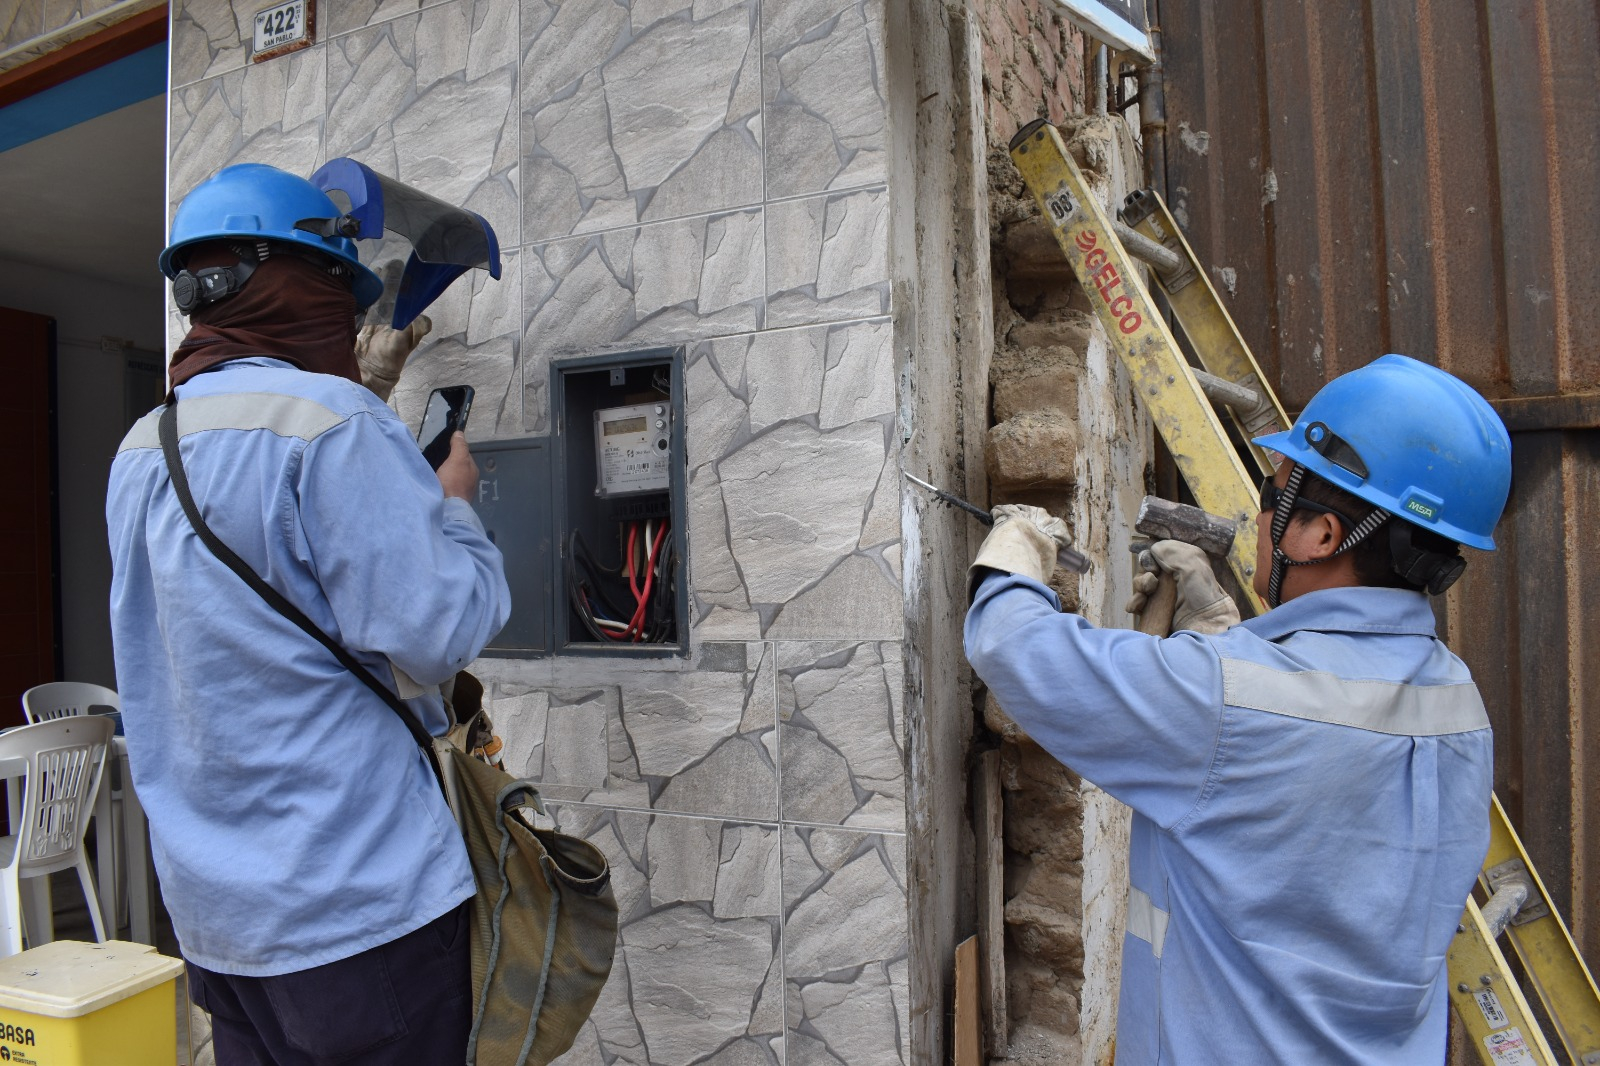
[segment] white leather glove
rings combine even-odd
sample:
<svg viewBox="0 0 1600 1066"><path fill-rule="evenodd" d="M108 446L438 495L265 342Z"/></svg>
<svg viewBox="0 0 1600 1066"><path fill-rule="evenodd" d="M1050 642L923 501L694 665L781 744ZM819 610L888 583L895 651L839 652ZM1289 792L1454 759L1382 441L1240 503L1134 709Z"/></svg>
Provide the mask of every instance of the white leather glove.
<svg viewBox="0 0 1600 1066"><path fill-rule="evenodd" d="M993 508L994 526L983 542L969 572L969 576L979 568L988 568L1026 576L1045 584L1055 569L1058 550L1072 546L1072 538L1064 521L1041 508L1028 505L1003 504Z"/></svg>
<svg viewBox="0 0 1600 1066"><path fill-rule="evenodd" d="M1128 613L1140 614L1159 583L1159 574L1170 574L1177 582L1177 598L1171 628L1173 632L1185 629L1207 634L1218 634L1239 623L1240 617L1237 606L1217 581L1204 550L1194 545L1174 540L1161 540L1139 555L1139 563L1145 572L1135 578L1135 593L1126 606Z"/></svg>
<svg viewBox="0 0 1600 1066"><path fill-rule="evenodd" d="M395 330L386 325L364 325L357 334L355 350L363 384L383 401L387 402L411 353L431 329L431 320L425 315L418 315L405 329Z"/></svg>

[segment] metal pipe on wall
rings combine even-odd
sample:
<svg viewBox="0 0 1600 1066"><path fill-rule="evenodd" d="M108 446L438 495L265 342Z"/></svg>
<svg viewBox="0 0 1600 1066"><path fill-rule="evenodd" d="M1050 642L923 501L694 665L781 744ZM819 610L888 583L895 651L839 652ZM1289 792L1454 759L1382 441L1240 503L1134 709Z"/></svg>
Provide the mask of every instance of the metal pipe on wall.
<svg viewBox="0 0 1600 1066"><path fill-rule="evenodd" d="M1095 115L1104 115L1108 113L1109 54L1107 45L1101 44L1096 47L1094 58L1093 75L1095 84L1094 111Z"/></svg>
<svg viewBox="0 0 1600 1066"><path fill-rule="evenodd" d="M1141 139L1144 152L1144 183L1158 192L1164 200L1169 199L1166 176L1166 111L1163 85L1164 69L1164 54L1157 0L1147 0L1150 41L1154 58L1149 64L1138 67L1138 91Z"/></svg>

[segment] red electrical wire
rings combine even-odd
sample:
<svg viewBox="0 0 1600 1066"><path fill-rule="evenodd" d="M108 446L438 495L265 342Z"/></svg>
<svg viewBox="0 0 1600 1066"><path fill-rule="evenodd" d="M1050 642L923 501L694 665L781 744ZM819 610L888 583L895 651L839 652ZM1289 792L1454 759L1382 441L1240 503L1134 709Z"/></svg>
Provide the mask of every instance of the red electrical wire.
<svg viewBox="0 0 1600 1066"><path fill-rule="evenodd" d="M664 522L655 534L653 544L648 546L648 554L645 561L646 575L642 592L634 582L635 570L632 566L633 533L630 533L630 585L636 597L636 610L624 635L625 640L630 632L633 643L642 641L646 610L653 584L655 564L668 524Z"/></svg>

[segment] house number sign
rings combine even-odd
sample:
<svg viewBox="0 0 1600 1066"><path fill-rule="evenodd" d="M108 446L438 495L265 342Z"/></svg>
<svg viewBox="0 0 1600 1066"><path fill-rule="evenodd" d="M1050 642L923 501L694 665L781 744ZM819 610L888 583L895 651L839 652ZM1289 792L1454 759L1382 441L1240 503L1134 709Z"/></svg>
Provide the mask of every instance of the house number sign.
<svg viewBox="0 0 1600 1066"><path fill-rule="evenodd" d="M310 46L315 41L315 0L288 0L257 12L254 17L252 61L259 62L278 57Z"/></svg>

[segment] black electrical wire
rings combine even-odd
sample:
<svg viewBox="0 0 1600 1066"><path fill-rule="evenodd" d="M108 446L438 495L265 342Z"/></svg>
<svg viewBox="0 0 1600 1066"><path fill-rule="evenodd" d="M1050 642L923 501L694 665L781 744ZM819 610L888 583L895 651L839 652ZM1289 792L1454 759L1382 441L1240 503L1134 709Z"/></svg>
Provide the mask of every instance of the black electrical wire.
<svg viewBox="0 0 1600 1066"><path fill-rule="evenodd" d="M569 553L565 565L565 577L568 590L570 607L593 639L602 641L606 639L595 622L592 615L588 610L583 600L584 588L577 580L572 557Z"/></svg>
<svg viewBox="0 0 1600 1066"><path fill-rule="evenodd" d="M651 612L656 620L647 639L654 643L660 643L672 639L674 628L676 559L677 561L676 541L669 526L657 563L651 599Z"/></svg>
<svg viewBox="0 0 1600 1066"><path fill-rule="evenodd" d="M600 573L619 579L623 569L621 564L614 569L603 566L594 557L579 531L574 530L569 539L564 568L570 606L592 639L599 642L615 643L615 632L608 632L598 622L596 607L612 620L625 623L635 615L638 606L626 611L619 609L609 594ZM678 556L676 540L669 525L653 565L653 582L644 620L639 628L640 638L644 643L663 643L671 640L675 632L676 579Z"/></svg>
<svg viewBox="0 0 1600 1066"><path fill-rule="evenodd" d="M605 642L607 638L596 622L584 599L586 584L578 580L575 563L580 536L575 530L570 540L565 563L565 575L571 608L594 640Z"/></svg>
<svg viewBox="0 0 1600 1066"><path fill-rule="evenodd" d="M600 625L586 596L593 598L606 613L614 617L621 614L606 593L602 582L597 579L594 569L601 569L591 555L579 531L574 530L570 537L565 569L570 606L594 640L608 643L614 640ZM581 578L578 572L579 566L585 571Z"/></svg>
<svg viewBox="0 0 1600 1066"><path fill-rule="evenodd" d="M575 530L570 538L568 558L584 568L590 589L602 610L615 620L624 621L632 616L632 610L622 611L606 592L605 585L596 573L618 575L621 571L621 566L615 569L604 567L595 560L580 532Z"/></svg>

